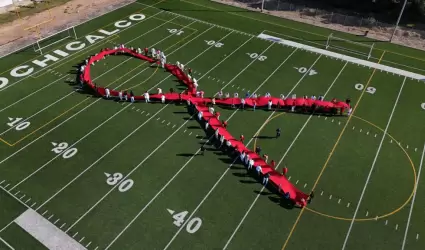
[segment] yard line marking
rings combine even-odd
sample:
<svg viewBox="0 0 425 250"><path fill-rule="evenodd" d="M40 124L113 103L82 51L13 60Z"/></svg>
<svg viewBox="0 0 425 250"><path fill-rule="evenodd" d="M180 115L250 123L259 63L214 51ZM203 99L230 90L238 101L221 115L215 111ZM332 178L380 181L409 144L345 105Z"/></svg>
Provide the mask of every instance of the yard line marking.
<svg viewBox="0 0 425 250"><path fill-rule="evenodd" d="M365 87L361 93L357 103L356 104L353 109L352 113L348 118L339 135L331 151L326 160L324 165L321 170L312 188L313 192L316 187L324 172L327 167L330 160L344 133L348 126L349 122L353 116L352 116L355 112L367 88L372 80L373 77L376 71L376 69L375 68L369 78ZM288 235L287 239L285 241L284 245L282 246L282 250L284 250L286 247L299 221L305 210L305 208L302 208ZM384 51L381 56L378 62L379 63L381 62L384 55L385 55L385 51Z"/></svg>
<svg viewBox="0 0 425 250"><path fill-rule="evenodd" d="M60 61L51 64L41 69L34 73L35 74L43 72L43 70L47 69L52 66L56 66L53 69L57 68L62 65L70 62L70 59L72 59L78 56L81 56L80 52L86 52L85 50L91 46L94 45L100 45L108 40L103 40L102 42L96 43L91 44L86 47L75 53L74 53L67 58L63 60L58 60ZM18 81L10 83L9 85L1 89L0 88L0 92L5 90L28 78L32 77L34 78L33 74L30 75L25 77L18 80ZM146 18L142 21L139 22L134 25L128 27L123 29L118 32L119 33L123 31L132 27L136 27L138 25L137 24L144 23L145 21L150 19L159 14L164 12L165 11L161 11L151 16ZM37 78L45 74L47 72L45 72L35 77ZM63 77L66 77L72 75L70 74L65 76ZM90 49L92 49L96 48L96 46L95 46ZM170 21L173 20L172 18ZM154 28L155 29L159 27ZM116 36L116 35L117 34L113 35ZM59 63L61 64L56 64Z"/></svg>
<svg viewBox="0 0 425 250"><path fill-rule="evenodd" d="M76 235L78 235L78 232L77 232L71 237L74 238L75 238Z"/></svg>
<svg viewBox="0 0 425 250"><path fill-rule="evenodd" d="M95 161L88 167L75 177L59 190L40 205L36 210L36 211L39 209L59 194L70 185L74 182L86 172L89 170L116 148L119 146L146 124L151 120L158 114L164 110L168 105L168 104L164 106L159 110L152 116L147 120L140 125L134 130L125 137L111 148L104 154Z"/></svg>
<svg viewBox="0 0 425 250"><path fill-rule="evenodd" d="M166 143L183 127L191 120L187 120L182 124L181 124L179 128L172 133L161 143L146 157L134 168L124 177L114 186L100 199L89 209L72 224L65 232L66 233L67 232L71 229L89 213L99 204L113 191L124 181L134 172L141 166L157 151Z"/></svg>
<svg viewBox="0 0 425 250"><path fill-rule="evenodd" d="M101 100L100 98L77 112L70 117L42 135L35 139L12 154L8 157L1 161L0 160L0 164L7 160L27 147L38 140L42 138L46 135L71 119L91 106L97 102ZM211 29L215 27L213 26L202 32L190 40L173 51L168 54L170 55L174 53L184 47L191 42ZM199 54L194 58L190 61L188 63L192 61L204 53L211 48L213 47L211 45L210 47L200 54ZM155 87L170 77L172 76L170 75L164 79L156 85L150 89ZM139 74L143 72L145 70L143 70L126 81L126 82L135 77ZM230 33L223 38L219 40L221 40L230 35ZM124 83L116 87L117 88L121 87L125 82ZM147 116L151 115L150 114L149 112L146 116Z"/></svg>
<svg viewBox="0 0 425 250"><path fill-rule="evenodd" d="M31 206L31 208L35 206L36 204L36 202L34 202Z"/></svg>
<svg viewBox="0 0 425 250"><path fill-rule="evenodd" d="M14 194L16 196L21 192L19 191Z"/></svg>
<svg viewBox="0 0 425 250"><path fill-rule="evenodd" d="M24 202L27 203L32 199L30 198L26 201Z"/></svg>
<svg viewBox="0 0 425 250"><path fill-rule="evenodd" d="M265 188L265 186L263 186L259 193L258 193L256 197L249 207L239 223L231 235L223 248L223 250L227 248L234 237L245 220L257 201ZM286 151L275 167L275 171L283 161L301 134L311 119L312 119L313 115L310 115L309 117L300 130L294 139L291 143ZM345 69L348 64L348 62L346 62L340 70L335 78L328 88L324 95L325 98L327 94L328 94L331 89L339 78L342 73ZM321 57L321 54L316 60L310 67L299 81L296 86L297 86L314 66ZM294 86L291 90L286 96L288 96L294 91L295 87ZM322 190L321 195L323 195L323 191Z"/></svg>
<svg viewBox="0 0 425 250"><path fill-rule="evenodd" d="M47 210L41 215L43 216L49 211Z"/></svg>
<svg viewBox="0 0 425 250"><path fill-rule="evenodd" d="M4 180L3 179L0 183L0 185L6 181Z"/></svg>
<svg viewBox="0 0 425 250"><path fill-rule="evenodd" d="M49 220L55 215L53 214L49 216L48 219Z"/></svg>
<svg viewBox="0 0 425 250"><path fill-rule="evenodd" d="M411 204L407 222L405 232L401 249L404 250L407 238L408 231L410 224L412 214L415 200L417 192L417 190L420 178L425 152L425 143L423 149L418 173L418 177L417 177L414 189L414 191ZM416 238L417 240L418 238L418 233Z"/></svg>
<svg viewBox="0 0 425 250"><path fill-rule="evenodd" d="M65 223L64 222L60 228L61 229L67 224Z"/></svg>
<svg viewBox="0 0 425 250"><path fill-rule="evenodd" d="M10 184L9 182L4 188L7 188Z"/></svg>
<svg viewBox="0 0 425 250"><path fill-rule="evenodd" d="M196 209L192 212L188 219L184 224L188 222L188 221L196 212L202 205L212 192L230 168L228 168L214 185L203 199L198 205ZM269 76L269 77L264 80L262 84L255 90L252 92L254 93L260 89L274 74L297 50L296 48ZM176 233L166 246L164 250L168 248L181 231L184 225L176 232ZM300 79L290 91L288 95L293 91L304 78L307 74L304 74ZM274 43L270 43L272 44L264 50L260 55L261 55L271 47ZM313 64L310 68L310 70L321 57L321 55L320 55ZM275 112L274 110L266 121L266 123ZM229 85L240 73L238 75L229 82L225 86ZM255 60L255 59L248 65L249 67ZM233 161L232 166L236 161L238 157L236 157L234 163ZM252 138L248 143L247 145L251 142ZM262 127L266 124L265 122ZM238 111L238 109L234 112ZM244 71L247 67L243 70ZM264 188L263 186L262 191Z"/></svg>
<svg viewBox="0 0 425 250"><path fill-rule="evenodd" d="M89 242L86 246L87 249L91 244L93 242Z"/></svg>
<svg viewBox="0 0 425 250"><path fill-rule="evenodd" d="M58 224L56 223L60 221L60 219L57 219L54 223L54 224Z"/></svg>
<svg viewBox="0 0 425 250"><path fill-rule="evenodd" d="M114 114L97 126L78 140L69 146L70 149L83 140L91 134L96 131L109 121L129 107L133 105L131 104L128 105L120 110ZM13 186L10 190L12 190L30 178L38 172L45 168L46 166L62 155L65 151L60 153L55 156L50 160L34 171L19 182Z"/></svg>
<svg viewBox="0 0 425 250"><path fill-rule="evenodd" d="M384 140L390 124L392 120L393 115L396 108L403 89L404 85L406 81L407 77L405 77L402 84L396 100L389 118L383 135L380 144L378 148L374 159L368 175L363 189L361 194L354 214L352 219L347 233L342 247L342 250L344 250L347 244L348 240L350 234L355 220L359 209L361 205L364 195L368 185L374 168L377 161L377 159L381 150Z"/></svg>
<svg viewBox="0 0 425 250"><path fill-rule="evenodd" d="M8 247L12 250L15 250L11 245L2 238L0 236L0 241L1 241Z"/></svg>
<svg viewBox="0 0 425 250"><path fill-rule="evenodd" d="M186 225L197 211L202 205L209 196L214 190L215 188L220 182L231 168L235 162L239 159L239 156L237 156L227 169L226 169L217 181L209 191L204 197L198 205L189 216L189 217L183 224L164 248L164 250L166 250L171 244L181 231ZM274 110L270 115L260 127L251 139L247 142L246 146L248 146L267 123L273 115L275 112Z"/></svg>
<svg viewBox="0 0 425 250"><path fill-rule="evenodd" d="M178 175L192 160L195 156L199 153L200 149L198 149L195 154L191 156L191 157L177 172L162 188L145 206L130 222L114 239L105 249L105 250L109 249L109 247L113 245L116 240L122 235L147 208L166 188ZM251 38L246 41L229 55L226 57L215 66L207 72L204 76L219 65L230 56L238 50L245 44L249 41L251 40ZM275 71L271 74L269 76L254 92L258 90L283 64L294 53L295 53L296 49L284 60L284 62L279 65ZM224 176L227 172L228 168L223 174L222 176L213 188L213 189ZM232 117L239 109L238 109L226 120L230 120ZM211 136L206 142L205 144L209 142L213 136ZM235 163L238 158L239 157L237 157L234 162L229 166L231 166ZM275 111L272 112L272 113L266 121L273 115ZM251 142L253 138L251 138L251 139L247 144L247 145ZM264 124L259 128L261 129L266 124ZM232 80L236 79L236 77L233 79ZM194 214L192 213L191 217ZM246 68L242 70L246 70ZM223 87L225 88L227 85Z"/></svg>
<svg viewBox="0 0 425 250"><path fill-rule="evenodd" d="M79 243L81 243L85 238L85 236L84 236L80 239Z"/></svg>

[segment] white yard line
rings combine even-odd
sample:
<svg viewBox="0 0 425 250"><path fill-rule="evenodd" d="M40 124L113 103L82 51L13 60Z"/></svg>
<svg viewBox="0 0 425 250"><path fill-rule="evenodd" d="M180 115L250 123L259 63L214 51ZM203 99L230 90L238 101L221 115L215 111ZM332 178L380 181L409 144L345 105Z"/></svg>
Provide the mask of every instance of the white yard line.
<svg viewBox="0 0 425 250"><path fill-rule="evenodd" d="M73 223L65 232L67 232L71 229L89 213L108 196L117 187L124 181L131 176L131 174L141 167L148 159L166 143L182 128L192 119L188 119L183 123L171 134L161 143L143 160L134 168L114 186L100 199L88 210Z"/></svg>
<svg viewBox="0 0 425 250"><path fill-rule="evenodd" d="M193 216L206 200L223 178L239 158L239 156L236 156L234 160L229 166L223 173L213 186L204 197L198 205L190 215L189 217L183 224L168 243L164 248L164 250L168 248L174 240L186 225L187 223ZM275 112L276 111L273 111L249 141L247 142L246 147L252 142L255 137L263 128L264 127Z"/></svg>
<svg viewBox="0 0 425 250"><path fill-rule="evenodd" d="M49 161L32 173L23 179L17 184L10 189L11 190L15 188L27 180L32 176L41 170L49 164L58 157L61 155L56 155L54 158ZM190 42L203 34L213 28L211 27L198 35L188 42L169 54L169 55L172 54ZM124 84L135 77L139 74L148 69L149 68L146 68L123 83L120 86ZM171 74L150 89L147 91L149 91L157 86L171 76ZM79 140L80 141L86 137L87 137L88 134L87 133L84 137ZM76 143L75 143L71 146L75 146ZM86 170L83 171L83 172L84 173ZM56 196L58 193L55 194L55 195ZM42 204L44 205L46 202ZM119 87L118 85L117 89ZM169 104L165 105L168 106L168 105ZM91 168L91 167L92 166L88 167ZM81 175L80 173L79 177ZM62 191L62 190L63 189L59 190ZM51 196L50 200L52 198ZM188 26L191 24L187 25ZM0 164L2 163L1 161Z"/></svg>
<svg viewBox="0 0 425 250"><path fill-rule="evenodd" d="M190 215L188 219L183 224L168 243L165 247L164 250L168 249L168 248L182 230L185 225L193 216L198 210L206 200L225 175L229 170L230 166L220 177L207 194L201 201L195 209ZM308 73L317 62L320 58L322 56L319 56L311 66L307 72L306 72L294 86L287 96L296 88L307 75ZM253 139L261 130L260 130L256 132L256 133L250 140L246 145L247 147ZM270 118L276 111L274 110L266 121L267 122ZM232 162L231 166L237 161L238 157L237 156L233 162ZM259 128L261 129L265 126L266 122ZM257 87L257 89L252 92L255 93L258 89Z"/></svg>
<svg viewBox="0 0 425 250"><path fill-rule="evenodd" d="M63 124L83 111L95 103L96 103L102 99L98 99L92 103L87 106L86 106L75 114L70 117L56 126L39 137L35 139L6 158L1 161L0 162L1 165L3 163L24 149L51 132L62 125ZM116 87L116 89L123 85L127 82L143 72L149 68L145 68L145 69L138 73L133 76L123 83ZM192 41L194 39L192 39L181 46L169 54L171 54L180 49ZM152 45L155 45L169 37L173 36L173 34L170 34L165 38L154 44ZM127 61L131 59L131 57L123 62L124 63ZM165 24L165 23L161 25L155 28L155 29L159 27ZM150 33L153 29L148 32L144 34ZM171 75L170 74L167 78L171 77ZM169 20L170 21L174 19ZM188 26L191 24L187 25Z"/></svg>
<svg viewBox="0 0 425 250"><path fill-rule="evenodd" d="M36 211L38 210L47 203L54 198L79 178L86 172L89 170L100 161L104 158L111 152L124 142L146 124L158 114L164 110L168 105L169 104L165 105L148 119L148 120L145 121L119 142L116 144L104 154L95 161L88 167L70 181L54 194L45 201L38 207L37 207Z"/></svg>
<svg viewBox="0 0 425 250"><path fill-rule="evenodd" d="M163 145L176 133L190 120L188 120L185 122L176 130L163 142L156 148L140 163L128 174L121 180L123 181L135 171L147 160ZM80 221L91 211L107 197L121 182L120 183L116 183L118 184L112 188L99 200L87 211L73 224L67 229L67 231L71 229L73 227ZM186 63L187 65L194 60L212 48L213 48L213 45L211 45L201 53L197 55L197 56ZM222 37L219 41L223 40L233 32L229 32L229 33ZM217 64L220 64L224 61L222 60ZM168 106L170 104L168 104L164 106ZM168 77L163 80L163 81L168 78ZM42 204L46 204L46 201L45 203Z"/></svg>
<svg viewBox="0 0 425 250"><path fill-rule="evenodd" d="M71 92L61 98L57 100L53 103L44 108L32 115L24 119L22 122L28 121L31 118L42 112L52 106L69 96L76 93L75 91L71 91ZM65 76L61 78L32 93L1 110L0 109L0 113L6 109L16 104L29 97L53 83L67 76ZM110 72L119 66L125 63L133 58L134 57L129 58L110 69L106 71L97 77L93 79L93 81L98 79L107 73ZM161 27L174 19L172 19L156 27L129 41L130 42L131 42L155 30ZM174 35L175 34L170 34L161 40L150 46L153 46L165 40ZM6 133L14 128L15 127L11 127L6 130L0 134L0 136ZM192 22L192 23L182 28L182 29L194 23Z"/></svg>
<svg viewBox="0 0 425 250"><path fill-rule="evenodd" d="M200 150L199 148L190 158L175 174L155 195L139 212L126 226L112 241L105 249L106 250L110 248L119 238L139 217L156 199L171 183L180 173L193 159L199 152ZM295 49L264 81L257 88L253 93L263 86L277 71L297 50L298 49ZM239 109L236 109L230 116L227 120L228 121L234 116ZM211 136L204 144L204 145L210 141L213 136ZM244 68L238 75L242 72L246 70L246 68ZM236 77L235 76L232 80L236 79ZM206 77L207 74L202 75ZM246 40L249 41L250 39Z"/></svg>
<svg viewBox="0 0 425 250"><path fill-rule="evenodd" d="M392 119L394 112L396 108L403 89L404 85L406 81L407 77L405 77L402 84L400 89L396 100L389 118L384 132L371 167L361 194L354 214L352 219L347 233L343 244L342 249L343 250L345 249L352 229L354 223L357 216L358 211L362 203L363 198L368 185L372 174L383 144L385 138Z"/></svg>
<svg viewBox="0 0 425 250"><path fill-rule="evenodd" d="M71 58L66 59L66 58L63 60L59 60L41 69L26 77L22 78L15 82L10 83L5 87L0 89L0 92L4 91L9 88L24 80L29 78L32 77L33 74L36 74L44 71L59 63L63 63L61 65L65 62L66 62ZM125 30L135 27L139 24L143 23L147 20L154 17L159 14L163 13L165 11L159 11L159 12L137 23L126 28L120 29L120 31L115 34L115 35L120 33ZM73 55L77 55L78 53L86 51L86 49L87 49L94 45L98 45L100 43L94 43L89 45L75 53L69 56L73 57ZM65 76L69 76L72 74L69 74ZM104 40L103 40L101 41L106 41ZM55 68L54 66L53 70Z"/></svg>
<svg viewBox="0 0 425 250"><path fill-rule="evenodd" d="M227 249L227 248L242 225L250 212L259 198L261 193L262 193L265 188L265 186L264 185L254 200L251 204L239 223L233 232L223 248L223 249ZM276 170L285 158L303 131L313 116L311 114L300 130L286 151L283 156L277 164L275 168L275 170ZM346 62L334 80L331 84L328 89L324 95L325 98L327 94L331 89L344 70L348 63L349 62ZM310 70L312 67L311 65Z"/></svg>
<svg viewBox="0 0 425 250"><path fill-rule="evenodd" d="M2 238L0 236L0 241L4 243L9 249L14 250L15 250L11 245Z"/></svg>
<svg viewBox="0 0 425 250"><path fill-rule="evenodd" d="M424 157L425 153L425 143L424 145L422 155L419 168L418 173L417 179L415 185L414 192L410 209L408 217L408 222L407 220L405 232L402 245L401 250L404 250L407 238L408 231L410 224L412 214L414 206L416 196L419 182L422 168L423 164Z"/></svg>
<svg viewBox="0 0 425 250"><path fill-rule="evenodd" d="M74 147L77 144L96 131L109 121L113 119L116 116L125 110L129 107L132 106L131 103L126 106L117 112L101 123L93 129L87 133L83 134L85 135L68 147L70 148ZM24 182L37 173L43 169L49 164L62 155L65 151L64 151L60 153L44 164L36 170L16 184L11 188L8 190L11 191Z"/></svg>

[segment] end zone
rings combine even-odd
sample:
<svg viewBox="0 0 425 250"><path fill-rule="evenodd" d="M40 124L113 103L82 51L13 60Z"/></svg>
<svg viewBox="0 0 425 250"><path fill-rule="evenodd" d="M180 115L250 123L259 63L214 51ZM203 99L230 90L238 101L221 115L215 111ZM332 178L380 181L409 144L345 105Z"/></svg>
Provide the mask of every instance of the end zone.
<svg viewBox="0 0 425 250"><path fill-rule="evenodd" d="M28 209L13 221L42 244L49 249L74 250L86 250L86 248L84 247L49 221L32 209Z"/></svg>

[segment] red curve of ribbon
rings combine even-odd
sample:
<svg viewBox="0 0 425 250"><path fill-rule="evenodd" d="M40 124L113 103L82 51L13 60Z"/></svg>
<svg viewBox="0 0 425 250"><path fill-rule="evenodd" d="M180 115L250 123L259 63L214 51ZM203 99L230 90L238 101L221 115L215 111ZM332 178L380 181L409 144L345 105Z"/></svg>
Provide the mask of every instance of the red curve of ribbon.
<svg viewBox="0 0 425 250"><path fill-rule="evenodd" d="M260 165L263 176L269 174L269 182L276 186L282 192L288 195L291 201L300 206L305 206L309 196L298 189L283 175L278 172L261 157L255 152L250 150L240 141L234 138L226 129L222 124L217 116L211 113L207 105L213 102L212 98L205 98L200 96L197 92L192 81L185 72L175 65L169 64L165 64L163 67L189 88L183 93L150 94L149 99L157 101L164 101L164 96L166 102L173 101L186 101L196 109L197 113L202 112L201 122L208 122L210 127L221 136L224 136L225 140L230 142L232 146L239 154L245 153L249 158L254 160L254 168ZM253 98L243 98L246 106L267 107L271 108L271 106L282 108L287 107L320 109L323 112L328 112L339 109L341 114L350 107L348 103L335 100L331 101L315 100L308 98L291 98L263 97ZM120 48L118 49L104 49L99 53L89 58L83 71L80 75L80 81L85 84L101 96L106 96L106 88L96 86L91 79L90 70L91 65L109 55L124 54L152 63L160 64L157 60L127 48ZM214 100L217 105L241 105L242 98L233 97ZM118 97L120 93L115 90L109 90L111 97ZM145 96L134 96L135 101L145 100ZM272 105L268 104L271 100Z"/></svg>

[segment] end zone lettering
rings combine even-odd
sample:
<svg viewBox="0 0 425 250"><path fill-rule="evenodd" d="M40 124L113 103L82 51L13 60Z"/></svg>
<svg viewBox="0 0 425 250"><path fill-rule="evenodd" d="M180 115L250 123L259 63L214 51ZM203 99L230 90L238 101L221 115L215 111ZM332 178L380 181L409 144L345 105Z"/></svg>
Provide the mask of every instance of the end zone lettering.
<svg viewBox="0 0 425 250"><path fill-rule="evenodd" d="M119 33L121 29L130 27L135 22L141 21L147 17L142 14L134 14L130 16L129 15L128 20L119 20L114 23L114 30L110 30L102 29L97 30L97 34L92 34L84 36L81 40L77 40L69 43L65 45L65 49L57 49L48 54L43 55L42 58L34 60L25 65L21 65L11 69L9 73L11 77L18 78L28 76L35 72L48 66L53 63L58 61L70 55L70 53L81 50L99 41L104 39L109 36ZM0 89L1 89L7 86L9 82L8 76L0 76Z"/></svg>

